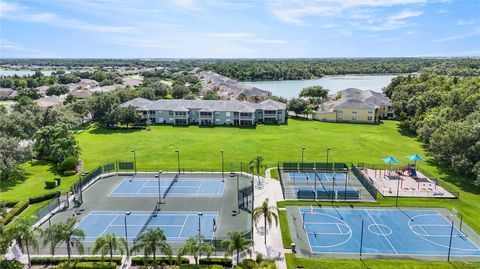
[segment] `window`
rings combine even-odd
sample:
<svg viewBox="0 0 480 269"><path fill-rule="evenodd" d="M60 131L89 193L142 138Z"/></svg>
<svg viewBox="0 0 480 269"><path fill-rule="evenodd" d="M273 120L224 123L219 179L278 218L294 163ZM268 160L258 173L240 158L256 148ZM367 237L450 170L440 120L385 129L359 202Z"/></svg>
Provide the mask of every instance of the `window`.
<svg viewBox="0 0 480 269"><path fill-rule="evenodd" d="M357 119L356 116L352 116L352 120L356 120Z"/></svg>
<svg viewBox="0 0 480 269"><path fill-rule="evenodd" d="M282 110L279 110L278 113L280 116L282 114Z"/></svg>
<svg viewBox="0 0 480 269"><path fill-rule="evenodd" d="M173 115L173 111L169 111L169 115Z"/></svg>
<svg viewBox="0 0 480 269"><path fill-rule="evenodd" d="M341 121L344 119L342 117L338 117L338 120Z"/></svg>
<svg viewBox="0 0 480 269"><path fill-rule="evenodd" d="M357 114L357 111L356 110L352 110L352 114Z"/></svg>
<svg viewBox="0 0 480 269"><path fill-rule="evenodd" d="M373 112L373 110L369 109L368 112L368 114L372 114Z"/></svg>
<svg viewBox="0 0 480 269"><path fill-rule="evenodd" d="M368 116L367 119L368 121L372 121L372 117L370 116Z"/></svg>
<svg viewBox="0 0 480 269"><path fill-rule="evenodd" d="M341 114L344 112L342 110L338 110L338 113Z"/></svg>
<svg viewBox="0 0 480 269"><path fill-rule="evenodd" d="M230 117L230 112L226 112L226 116L229 117Z"/></svg>
<svg viewBox="0 0 480 269"><path fill-rule="evenodd" d="M234 117L238 117L239 116L239 112L234 112Z"/></svg>

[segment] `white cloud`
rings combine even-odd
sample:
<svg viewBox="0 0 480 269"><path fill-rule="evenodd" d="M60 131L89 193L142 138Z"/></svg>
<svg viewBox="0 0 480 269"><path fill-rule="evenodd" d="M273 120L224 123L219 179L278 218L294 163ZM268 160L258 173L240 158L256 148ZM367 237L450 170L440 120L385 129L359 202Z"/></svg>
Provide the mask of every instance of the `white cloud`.
<svg viewBox="0 0 480 269"><path fill-rule="evenodd" d="M14 56L15 57L36 57L40 58L55 57L55 55L51 53L45 52L39 50L33 49L28 48L24 46L6 39L0 39L0 51L10 52L9 53L9 54Z"/></svg>
<svg viewBox="0 0 480 269"><path fill-rule="evenodd" d="M462 39L478 36L480 35L480 29L476 29L475 31L469 33L458 35L446 37L434 40L434 42L445 42Z"/></svg>
<svg viewBox="0 0 480 269"><path fill-rule="evenodd" d="M399 13L395 15L390 16L388 19L391 20L401 20L413 17L417 17L423 14L423 12L421 11L408 10L404 10Z"/></svg>
<svg viewBox="0 0 480 269"><path fill-rule="evenodd" d="M105 25L93 24L73 19L68 19L60 16L56 14L47 12L39 13L29 12L28 8L15 3L10 3L0 2L1 17L7 19L23 21L27 21L48 24L54 26L88 31L97 32L110 32L114 33L127 32L132 30L132 27L126 26L119 26Z"/></svg>
<svg viewBox="0 0 480 269"><path fill-rule="evenodd" d="M457 26L465 26L472 25L476 23L476 20L458 20L456 23Z"/></svg>

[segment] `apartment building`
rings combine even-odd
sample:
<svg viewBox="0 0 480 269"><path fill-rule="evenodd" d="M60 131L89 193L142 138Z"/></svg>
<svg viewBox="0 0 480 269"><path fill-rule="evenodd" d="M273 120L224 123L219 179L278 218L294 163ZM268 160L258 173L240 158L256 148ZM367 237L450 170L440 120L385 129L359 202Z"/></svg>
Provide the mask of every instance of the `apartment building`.
<svg viewBox="0 0 480 269"><path fill-rule="evenodd" d="M153 123L160 124L213 126L218 125L247 126L253 126L258 123L275 124L283 124L287 122L286 104L269 99L259 103L252 103L243 101L229 100L195 100L165 99L154 101L142 98L136 98L119 105L124 108L130 106L134 107L143 114L143 120L149 120Z"/></svg>
<svg viewBox="0 0 480 269"><path fill-rule="evenodd" d="M390 99L381 93L368 90L362 90L354 88L349 88L339 92L334 96L330 96L328 101L324 103L322 108L314 113L313 113L312 118L319 121L340 122L375 123L379 122L382 119L394 118L393 110Z"/></svg>

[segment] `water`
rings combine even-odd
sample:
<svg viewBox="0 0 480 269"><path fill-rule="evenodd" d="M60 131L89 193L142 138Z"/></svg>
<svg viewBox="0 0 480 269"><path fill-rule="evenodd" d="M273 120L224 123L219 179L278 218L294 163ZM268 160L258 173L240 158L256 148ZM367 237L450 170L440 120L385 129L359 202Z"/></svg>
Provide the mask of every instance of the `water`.
<svg viewBox="0 0 480 269"><path fill-rule="evenodd" d="M319 79L307 80L296 80L274 81L260 81L240 82L246 85L253 86L262 89L271 91L275 95L289 98L298 97L298 95L303 88L310 86L319 85L329 90L329 94L333 94L341 90L348 88L356 88L364 90L371 90L379 92L382 92L382 88L388 86L392 79L399 75L337 75L335 76L326 76Z"/></svg>

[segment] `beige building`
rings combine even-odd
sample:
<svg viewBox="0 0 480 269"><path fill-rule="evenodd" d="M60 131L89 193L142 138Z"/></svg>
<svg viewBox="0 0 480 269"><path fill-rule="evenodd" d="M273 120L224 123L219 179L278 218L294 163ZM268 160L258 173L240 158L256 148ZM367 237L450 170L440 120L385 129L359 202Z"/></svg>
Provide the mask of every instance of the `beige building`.
<svg viewBox="0 0 480 269"><path fill-rule="evenodd" d="M339 92L334 96L330 96L328 101L324 103L322 109L319 110L313 113L312 118L315 120L333 122L346 122L369 123L376 123L383 119L393 118L394 117L390 99L381 93L368 90L361 90L353 88L350 88Z"/></svg>

